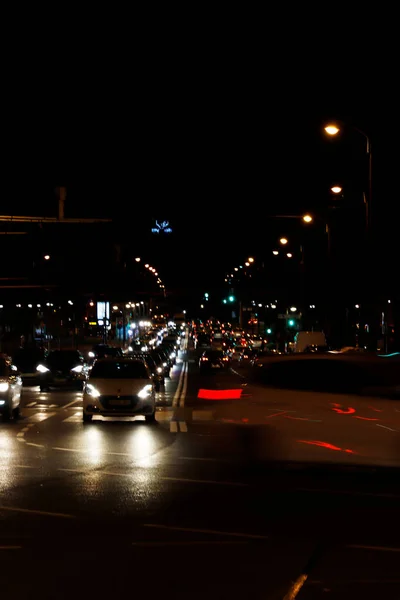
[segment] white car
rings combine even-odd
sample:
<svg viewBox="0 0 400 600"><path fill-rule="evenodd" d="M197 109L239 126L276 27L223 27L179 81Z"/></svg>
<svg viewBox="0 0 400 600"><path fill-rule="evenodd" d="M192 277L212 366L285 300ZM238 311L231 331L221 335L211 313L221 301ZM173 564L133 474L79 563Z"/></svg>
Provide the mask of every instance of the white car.
<svg viewBox="0 0 400 600"><path fill-rule="evenodd" d="M150 370L144 361L131 358L120 358L116 359L102 359L95 361L84 389L83 400L83 422L90 422L95 415L108 416L131 416L144 415L147 422L151 423L155 421L155 385Z"/></svg>
<svg viewBox="0 0 400 600"><path fill-rule="evenodd" d="M0 354L0 414L4 420L9 420L11 417L18 418L20 413L20 407L22 391L22 380L16 366L12 364L11 358L4 354Z"/></svg>

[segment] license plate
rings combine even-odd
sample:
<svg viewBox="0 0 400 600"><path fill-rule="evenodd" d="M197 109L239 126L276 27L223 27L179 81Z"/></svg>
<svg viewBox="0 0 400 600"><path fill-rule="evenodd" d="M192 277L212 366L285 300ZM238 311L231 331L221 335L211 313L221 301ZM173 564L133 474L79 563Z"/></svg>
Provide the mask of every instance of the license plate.
<svg viewBox="0 0 400 600"><path fill-rule="evenodd" d="M220 365L218 364L214 364L213 363L212 368L220 368Z"/></svg>
<svg viewBox="0 0 400 600"><path fill-rule="evenodd" d="M109 401L109 404L113 406L126 406L130 405L130 400L128 399L115 399Z"/></svg>

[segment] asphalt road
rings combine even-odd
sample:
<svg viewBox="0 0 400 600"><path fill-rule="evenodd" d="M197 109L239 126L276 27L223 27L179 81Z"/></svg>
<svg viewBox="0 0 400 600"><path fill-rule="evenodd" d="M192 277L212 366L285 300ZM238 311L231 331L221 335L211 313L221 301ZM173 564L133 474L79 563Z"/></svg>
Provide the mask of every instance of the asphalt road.
<svg viewBox="0 0 400 600"><path fill-rule="evenodd" d="M400 596L399 463L400 404L388 399L288 390L274 390L251 383L241 368L199 376L195 352L183 352L164 390L158 394L157 425L148 425L141 419L102 419L83 425L81 393L65 390L40 393L38 388L25 388L21 420L0 425L0 546L1 598L85 598L89 593L101 598L129 591L163 592L176 597L230 597L295 598L329 598Z"/></svg>

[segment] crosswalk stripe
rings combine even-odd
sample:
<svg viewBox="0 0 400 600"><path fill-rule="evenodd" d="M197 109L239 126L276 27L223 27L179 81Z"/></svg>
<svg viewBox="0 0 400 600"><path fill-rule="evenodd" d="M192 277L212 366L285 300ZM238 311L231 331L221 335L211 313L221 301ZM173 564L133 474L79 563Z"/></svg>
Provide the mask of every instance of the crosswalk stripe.
<svg viewBox="0 0 400 600"><path fill-rule="evenodd" d="M68 417L61 422L81 422L82 420L82 412L78 412Z"/></svg>
<svg viewBox="0 0 400 600"><path fill-rule="evenodd" d="M57 414L56 412L43 412L41 413L35 413L27 418L27 422L41 422Z"/></svg>
<svg viewBox="0 0 400 600"><path fill-rule="evenodd" d="M35 406L37 403L38 402L31 402L25 405L26 408Z"/></svg>

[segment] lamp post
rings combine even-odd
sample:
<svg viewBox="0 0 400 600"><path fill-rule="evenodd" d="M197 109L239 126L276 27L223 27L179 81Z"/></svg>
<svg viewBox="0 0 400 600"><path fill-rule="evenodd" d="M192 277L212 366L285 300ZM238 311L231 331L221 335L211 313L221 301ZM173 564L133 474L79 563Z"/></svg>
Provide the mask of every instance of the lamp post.
<svg viewBox="0 0 400 600"><path fill-rule="evenodd" d="M372 146L370 137L366 132L359 128L354 126L349 127L364 137L366 142L366 152L368 159L368 173L367 194L364 193L364 201L366 213L366 229L367 237L369 237L371 233L372 221ZM329 124L323 128L327 134L331 136L336 136L342 129L336 124ZM341 192L333 192L337 194ZM344 123L342 127L346 126Z"/></svg>

